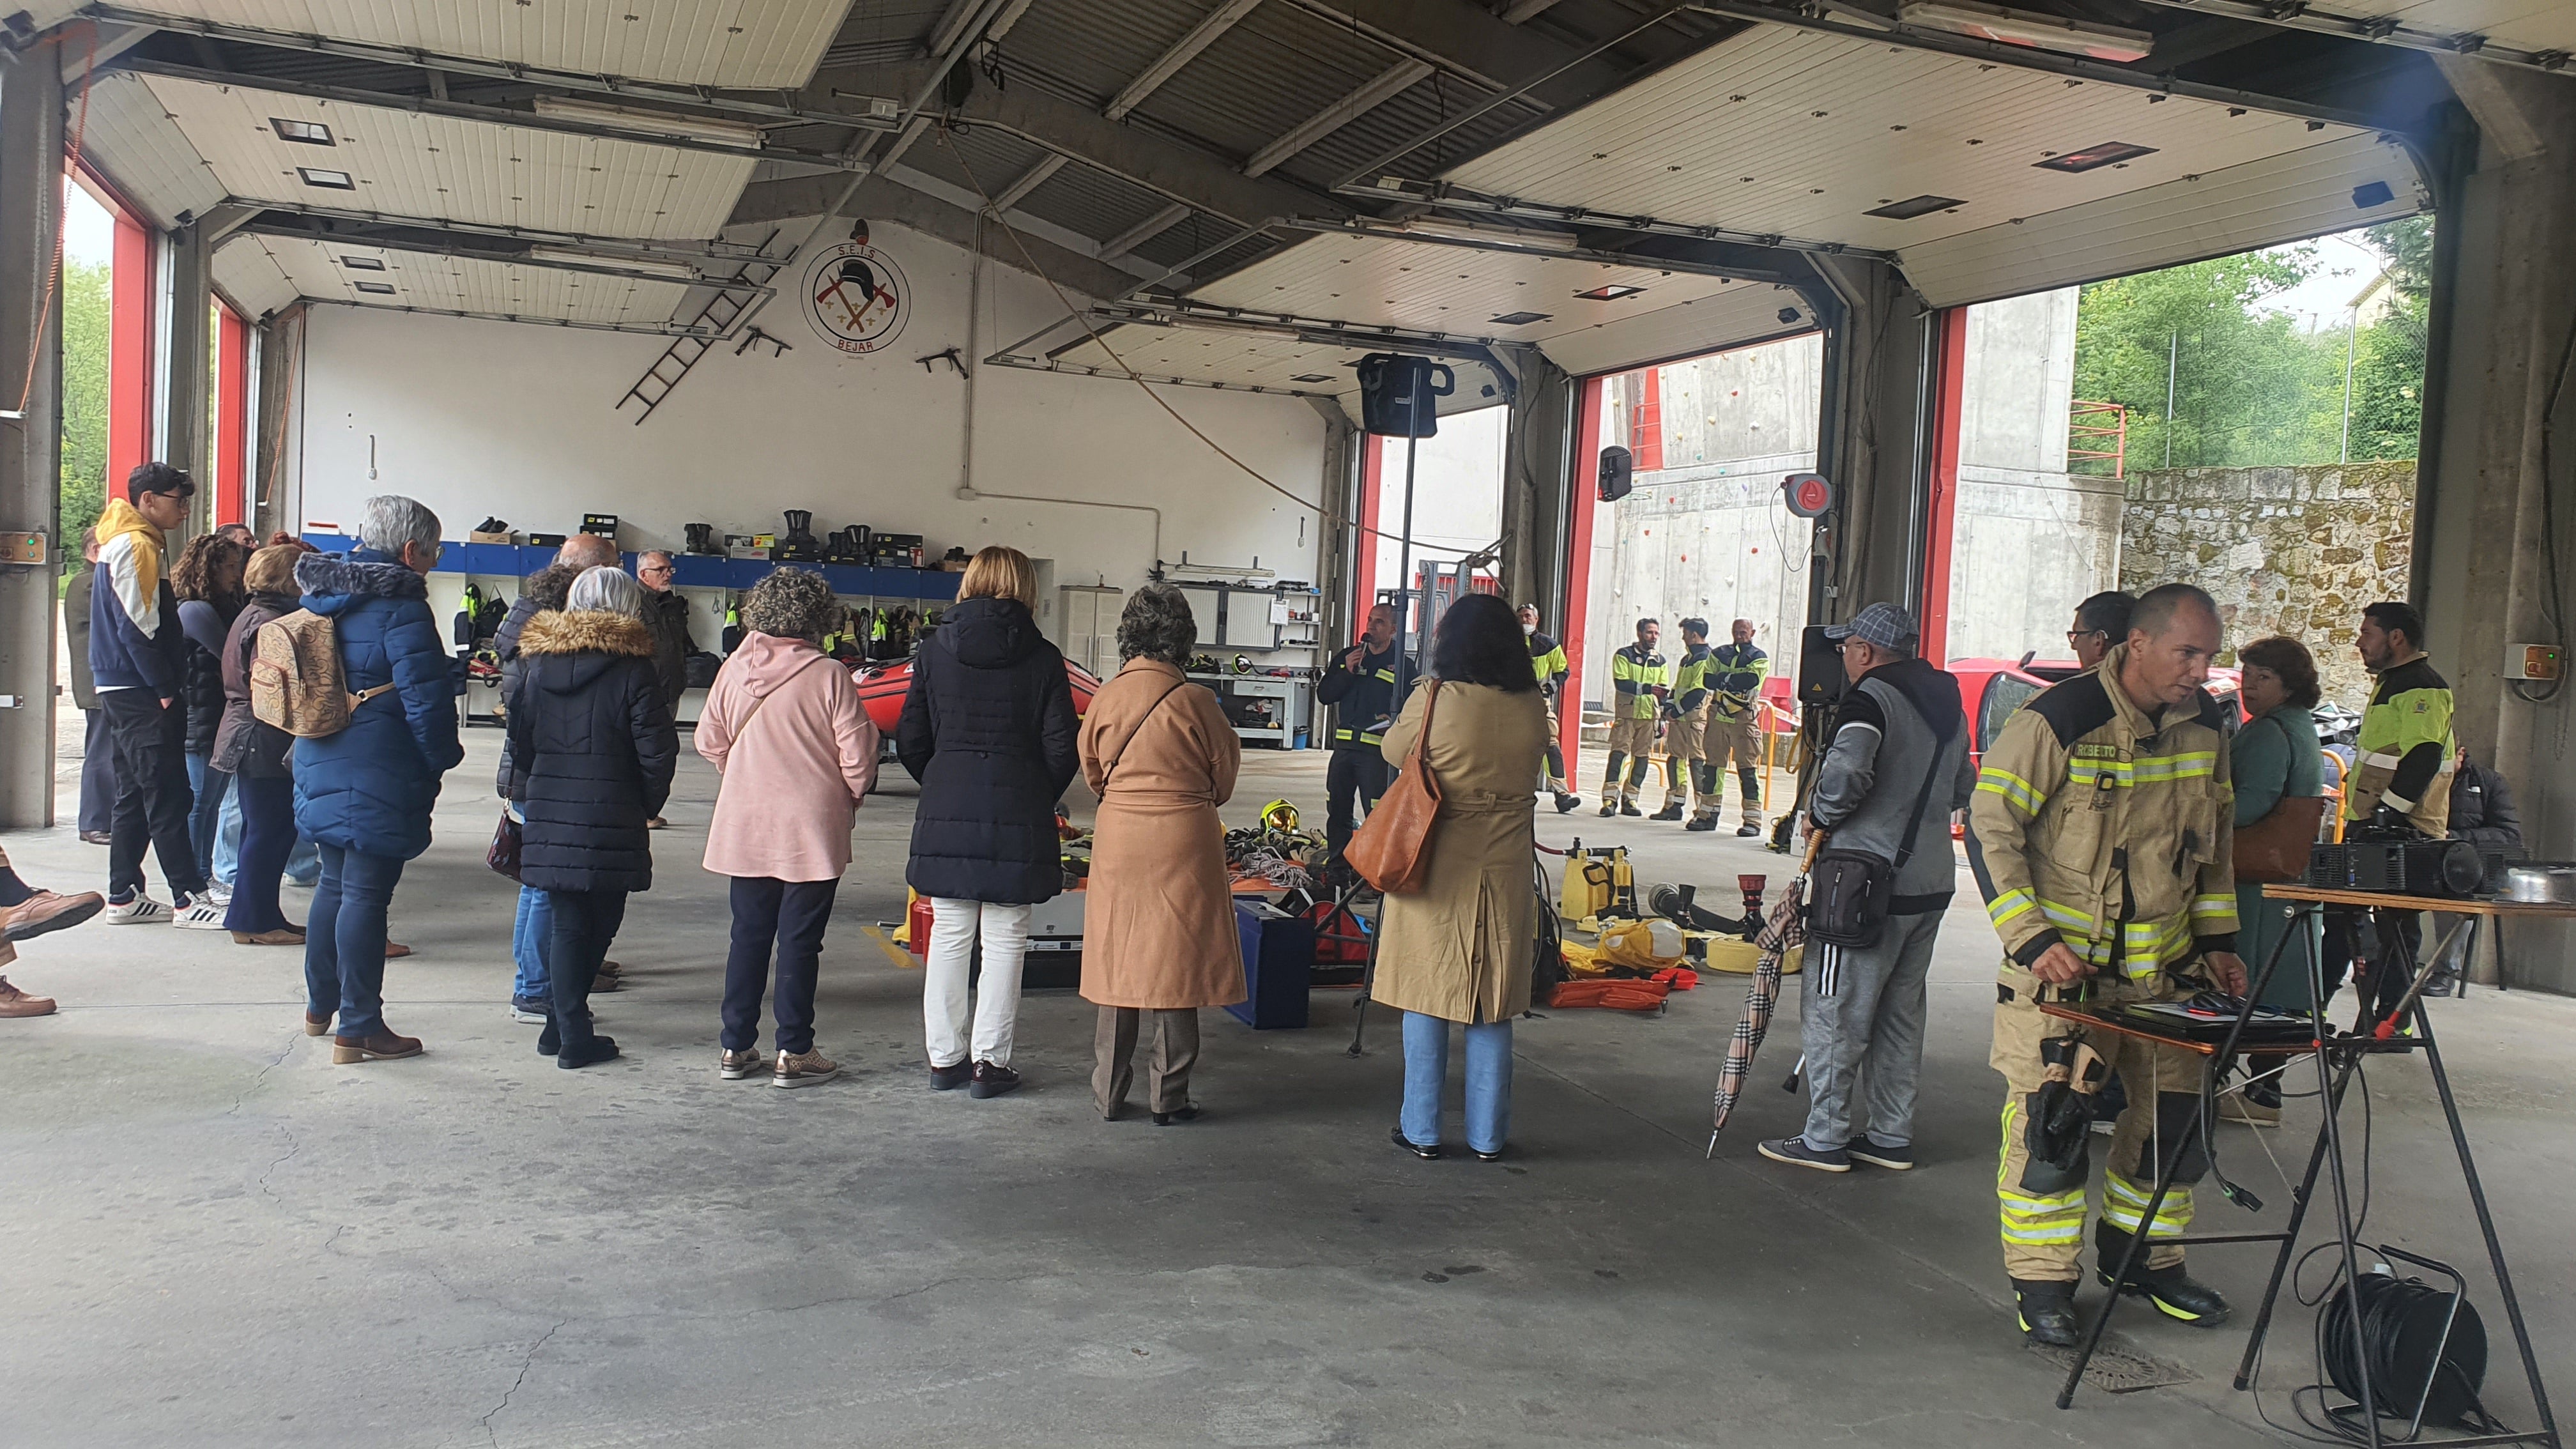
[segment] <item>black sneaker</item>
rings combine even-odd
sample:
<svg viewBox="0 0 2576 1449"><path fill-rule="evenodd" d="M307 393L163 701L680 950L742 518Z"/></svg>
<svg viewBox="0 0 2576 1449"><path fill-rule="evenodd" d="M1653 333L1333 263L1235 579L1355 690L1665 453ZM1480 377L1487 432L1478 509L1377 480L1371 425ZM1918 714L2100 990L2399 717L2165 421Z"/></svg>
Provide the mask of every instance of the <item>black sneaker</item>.
<svg viewBox="0 0 2576 1449"><path fill-rule="evenodd" d="M1400 1124L1390 1129L1390 1139L1395 1145L1420 1159L1437 1160L1443 1155L1442 1147L1436 1143L1426 1145L1416 1143L1407 1138Z"/></svg>
<svg viewBox="0 0 2576 1449"><path fill-rule="evenodd" d="M1864 1137L1848 1144L1845 1150L1852 1160L1895 1171L1909 1171L1915 1166L1911 1146L1887 1147L1874 1144Z"/></svg>
<svg viewBox="0 0 2576 1449"><path fill-rule="evenodd" d="M604 1035L595 1035L587 1047L565 1047L556 1054L556 1065L563 1069L578 1069L617 1058L621 1054L614 1038Z"/></svg>
<svg viewBox="0 0 2576 1449"><path fill-rule="evenodd" d="M1778 1162L1831 1173L1848 1173L1851 1168L1851 1153L1844 1147L1824 1151L1806 1143L1802 1136L1762 1141L1756 1147L1762 1157Z"/></svg>
<svg viewBox="0 0 2576 1449"><path fill-rule="evenodd" d="M2013 1280L2019 1326L2028 1342L2053 1347L2070 1348L2079 1344L2080 1326L2074 1303L2074 1284L2070 1282Z"/></svg>
<svg viewBox="0 0 2576 1449"><path fill-rule="evenodd" d="M1010 1068L987 1061L978 1061L973 1065L970 1096L977 1099L996 1097L1018 1089L1023 1083L1022 1077Z"/></svg>
<svg viewBox="0 0 2576 1449"><path fill-rule="evenodd" d="M2183 1265L2177 1264L2167 1269L2134 1269L2131 1280L2122 1288L2123 1294L2147 1298L2163 1315L2202 1329L2221 1325L2230 1317L2231 1307L2219 1292L2189 1277ZM2097 1278L2107 1287L2111 1281L2111 1271L2097 1268Z"/></svg>
<svg viewBox="0 0 2576 1449"><path fill-rule="evenodd" d="M943 1067L935 1065L930 1067L930 1085L933 1090L947 1091L966 1085L974 1078L975 1068L971 1062L962 1061L954 1065Z"/></svg>

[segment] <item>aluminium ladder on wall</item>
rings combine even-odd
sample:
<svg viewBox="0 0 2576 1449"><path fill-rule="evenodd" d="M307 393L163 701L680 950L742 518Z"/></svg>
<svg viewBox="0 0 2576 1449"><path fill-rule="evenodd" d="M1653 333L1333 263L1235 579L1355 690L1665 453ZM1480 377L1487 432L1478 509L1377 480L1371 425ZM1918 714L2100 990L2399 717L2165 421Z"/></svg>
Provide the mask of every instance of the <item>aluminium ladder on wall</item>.
<svg viewBox="0 0 2576 1449"><path fill-rule="evenodd" d="M761 256L745 262L734 277L709 283L717 290L691 321L692 333L675 339L614 407L621 410L630 400L643 403L633 423L640 426L680 384L705 354L727 335L732 326L765 301L767 293L729 288L728 283L758 288L784 268L790 258L768 258L765 253L778 234L774 229L761 245Z"/></svg>

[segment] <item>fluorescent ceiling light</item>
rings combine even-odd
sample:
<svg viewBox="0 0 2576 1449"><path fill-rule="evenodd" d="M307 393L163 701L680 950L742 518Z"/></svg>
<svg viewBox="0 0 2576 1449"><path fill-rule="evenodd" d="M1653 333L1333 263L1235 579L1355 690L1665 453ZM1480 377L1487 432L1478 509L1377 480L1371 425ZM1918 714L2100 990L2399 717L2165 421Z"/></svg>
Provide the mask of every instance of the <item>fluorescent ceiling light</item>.
<svg viewBox="0 0 2576 1449"><path fill-rule="evenodd" d="M1293 375L1290 380L1297 383L1308 384L1331 383L1339 380L1331 374L1317 373Z"/></svg>
<svg viewBox="0 0 2576 1449"><path fill-rule="evenodd" d="M370 281L359 281L354 284L356 290L362 293L381 295L394 295L397 289L389 283Z"/></svg>
<svg viewBox="0 0 2576 1449"><path fill-rule="evenodd" d="M2158 148L2117 141L2102 143L2076 151L2063 153L2035 163L2035 168L2070 173L2080 173L2154 154Z"/></svg>
<svg viewBox="0 0 2576 1449"><path fill-rule="evenodd" d="M692 266L680 262L599 255L560 248L539 246L530 248L526 258L532 262L566 263L666 276L679 281L695 283L701 279L701 274Z"/></svg>
<svg viewBox="0 0 2576 1449"><path fill-rule="evenodd" d="M1887 219L1906 220L1964 205L1962 200L1929 194L1924 194L1911 198L1886 204L1862 213L1867 216Z"/></svg>
<svg viewBox="0 0 2576 1449"><path fill-rule="evenodd" d="M1638 295L1645 289L1641 286L1614 283L1575 293L1577 299L1604 302L1620 300Z"/></svg>
<svg viewBox="0 0 2576 1449"><path fill-rule="evenodd" d="M2150 55L2154 38L2149 32L2081 21L1968 0L1914 0L1899 7L1897 18L1901 26L1960 35L2118 63L2134 62Z"/></svg>
<svg viewBox="0 0 2576 1449"><path fill-rule="evenodd" d="M356 182L349 173L332 169L308 167L298 167L297 171L305 185L318 188L351 191L356 190Z"/></svg>
<svg viewBox="0 0 2576 1449"><path fill-rule="evenodd" d="M354 270L381 272L388 270L386 264L382 259L353 254L343 254L338 258L344 267Z"/></svg>
<svg viewBox="0 0 2576 1449"><path fill-rule="evenodd" d="M671 136L746 149L760 149L764 134L756 127L742 123L664 113L550 96L535 97L531 107L536 114L563 120L577 120L627 130Z"/></svg>
<svg viewBox="0 0 2576 1449"><path fill-rule="evenodd" d="M272 134L283 141L331 147L336 144L329 127L324 123L271 117L269 123Z"/></svg>

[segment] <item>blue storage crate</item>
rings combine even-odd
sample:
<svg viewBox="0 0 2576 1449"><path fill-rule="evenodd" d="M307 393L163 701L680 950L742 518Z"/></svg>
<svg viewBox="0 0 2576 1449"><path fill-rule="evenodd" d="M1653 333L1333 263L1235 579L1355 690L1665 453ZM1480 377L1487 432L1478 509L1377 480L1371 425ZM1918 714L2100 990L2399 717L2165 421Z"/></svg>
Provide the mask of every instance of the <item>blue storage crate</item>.
<svg viewBox="0 0 2576 1449"><path fill-rule="evenodd" d="M1309 1022L1309 995L1315 950L1314 926L1310 920L1282 912L1265 901L1236 899L1235 910L1247 981L1247 999L1225 1010L1257 1030L1305 1028Z"/></svg>

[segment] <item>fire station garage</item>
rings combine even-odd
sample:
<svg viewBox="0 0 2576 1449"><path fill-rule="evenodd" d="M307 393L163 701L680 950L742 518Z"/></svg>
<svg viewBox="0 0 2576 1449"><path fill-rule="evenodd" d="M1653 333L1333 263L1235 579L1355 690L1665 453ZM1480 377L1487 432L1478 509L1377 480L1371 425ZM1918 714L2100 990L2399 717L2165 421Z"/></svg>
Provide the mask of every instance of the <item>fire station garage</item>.
<svg viewBox="0 0 2576 1449"><path fill-rule="evenodd" d="M2549 1390L2576 1384L2566 1101L2576 1090L2576 782L2562 679L2576 487L2576 4L2542 0L25 0L0 19L0 1280L0 1441L13 1446L939 1444L2561 1444ZM2186 307L2135 279L2342 244L2390 247L2382 282L2313 307L2320 466L2235 466L2193 408L2272 385L2207 342L2273 286ZM2142 298L2125 402L2098 388L2112 297Z"/></svg>

